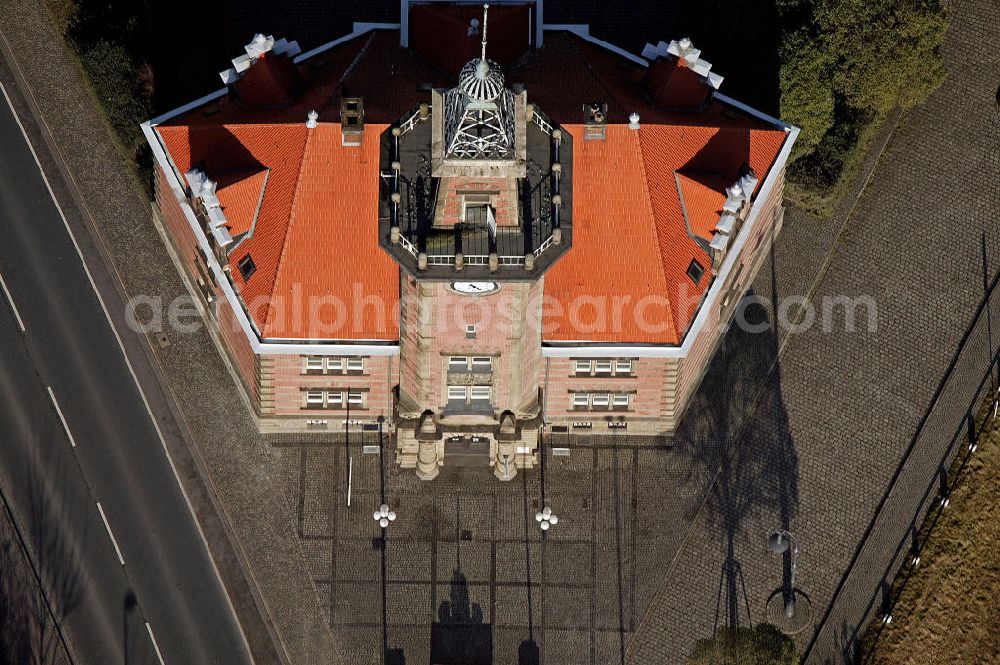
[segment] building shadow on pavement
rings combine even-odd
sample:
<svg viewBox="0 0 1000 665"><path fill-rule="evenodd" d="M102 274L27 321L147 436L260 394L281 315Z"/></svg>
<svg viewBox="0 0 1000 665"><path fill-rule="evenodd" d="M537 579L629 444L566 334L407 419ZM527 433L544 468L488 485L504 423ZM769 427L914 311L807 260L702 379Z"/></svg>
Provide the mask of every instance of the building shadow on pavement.
<svg viewBox="0 0 1000 665"><path fill-rule="evenodd" d="M798 502L798 460L782 395L777 334L769 322L767 310L752 293L743 301L674 440L676 451L686 458L688 483L707 484L704 502L692 503L687 517L697 530L699 519L721 542L725 554L719 575L712 634L721 627L735 628L761 622L765 617L752 616L744 571L737 546L748 538L750 546L763 548L767 537L774 529L788 529ZM790 588L791 560L786 554L783 566L783 588Z"/></svg>
<svg viewBox="0 0 1000 665"><path fill-rule="evenodd" d="M76 553L66 534L60 527L60 523L85 523L84 508L66 497L58 498L63 488L69 485L67 469L50 465L43 471L42 452L48 442L58 438L47 424L40 424L42 433L37 439L29 466L24 472L23 482L26 489L29 516L21 536L34 557L37 574L44 581L48 595L48 606L32 573L29 560L22 548L4 498L4 505L0 507L0 595L0 665L20 665L24 664L53 665L66 662L66 655L57 622L77 608L81 599L80 569Z"/></svg>
<svg viewBox="0 0 1000 665"><path fill-rule="evenodd" d="M454 569L451 580L449 598L441 603L438 609L438 620L432 625L431 642L431 662L435 665L493 665L493 643L492 626L484 622L483 609L477 604L471 602L466 578L460 569Z"/></svg>

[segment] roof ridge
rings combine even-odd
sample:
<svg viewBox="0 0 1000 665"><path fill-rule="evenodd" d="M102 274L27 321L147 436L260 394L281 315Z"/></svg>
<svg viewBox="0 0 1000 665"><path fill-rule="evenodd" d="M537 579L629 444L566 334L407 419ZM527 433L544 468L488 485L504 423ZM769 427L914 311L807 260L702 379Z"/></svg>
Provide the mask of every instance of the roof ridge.
<svg viewBox="0 0 1000 665"><path fill-rule="evenodd" d="M289 220L285 230L285 234L282 244L282 249L275 267L273 278L267 292L271 297L268 302L267 309L261 327L262 332L268 327L273 304L274 289L278 282L278 278L288 249L289 242L292 232L292 227L297 217L296 213L300 195L303 174L306 169L307 155L315 136L315 129L307 132L296 178L291 207L289 213Z"/></svg>
<svg viewBox="0 0 1000 665"><path fill-rule="evenodd" d="M630 111L627 111L621 101L611 88L598 73L594 68L586 56L579 47L579 44L571 38L567 40L579 58L583 63L585 69L599 86L606 91L610 98L608 101L613 101L620 112L627 115ZM571 35L580 40L579 36L574 33L568 33L567 36Z"/></svg>
<svg viewBox="0 0 1000 665"><path fill-rule="evenodd" d="M635 130L629 129L628 131L635 134L635 138L632 143L638 155L638 161L646 186L642 188L643 192L643 201L653 223L651 234L657 247L657 253L660 257L658 268L665 290L669 281L665 270L666 258L663 254L663 244L660 232L660 226L652 200L649 185L650 181L645 162L645 153L642 148L641 137L642 128ZM671 316L671 324L675 333L680 335L675 326L673 300L669 293L665 293Z"/></svg>

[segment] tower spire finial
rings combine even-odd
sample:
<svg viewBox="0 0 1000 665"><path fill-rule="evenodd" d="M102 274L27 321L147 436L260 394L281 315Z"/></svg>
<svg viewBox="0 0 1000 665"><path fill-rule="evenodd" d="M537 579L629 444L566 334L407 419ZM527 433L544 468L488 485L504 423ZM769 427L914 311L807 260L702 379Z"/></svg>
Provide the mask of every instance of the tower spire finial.
<svg viewBox="0 0 1000 665"><path fill-rule="evenodd" d="M483 6L484 12L482 26L482 37L481 60L485 62L486 58L487 32L487 24L489 4L485 3Z"/></svg>

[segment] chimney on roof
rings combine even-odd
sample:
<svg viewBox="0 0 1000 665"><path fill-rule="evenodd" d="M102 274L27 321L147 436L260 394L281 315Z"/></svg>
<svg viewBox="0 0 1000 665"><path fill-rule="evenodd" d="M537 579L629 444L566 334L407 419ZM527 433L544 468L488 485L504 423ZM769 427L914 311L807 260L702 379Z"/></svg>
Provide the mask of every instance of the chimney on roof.
<svg viewBox="0 0 1000 665"><path fill-rule="evenodd" d="M364 129L364 114L363 97L344 97L341 102L341 112L342 146L359 146L363 143Z"/></svg>
<svg viewBox="0 0 1000 665"><path fill-rule="evenodd" d="M713 92L721 85L723 77L711 72L712 65L700 57L701 51L693 47L692 40L686 38L679 40L673 40L668 44L662 41L657 45L647 44L642 53L650 62L644 81L648 93L655 103L662 107L676 109L698 109L708 103Z"/></svg>
<svg viewBox="0 0 1000 665"><path fill-rule="evenodd" d="M604 140L606 136L607 108L607 104L600 102L593 102L583 105L584 115L584 140Z"/></svg>
<svg viewBox="0 0 1000 665"><path fill-rule="evenodd" d="M220 73L223 82L228 85L236 83L246 71L264 55L270 53L276 55L292 58L301 53L301 49L296 41L289 41L283 38L275 40L273 36L268 36L258 33L253 38L244 48L247 53L232 60L233 67Z"/></svg>
<svg viewBox="0 0 1000 665"><path fill-rule="evenodd" d="M638 113L634 112L629 115L629 128L632 130L636 130L640 129L640 117Z"/></svg>
<svg viewBox="0 0 1000 665"><path fill-rule="evenodd" d="M306 127L309 129L313 129L317 127L318 123L318 119L319 115L317 111L311 110L307 115Z"/></svg>
<svg viewBox="0 0 1000 665"><path fill-rule="evenodd" d="M220 73L220 77L239 101L245 106L257 108L272 108L286 106L297 94L301 84L301 78L293 59L302 50L296 42L257 33L245 47L246 53L232 60L233 67Z"/></svg>

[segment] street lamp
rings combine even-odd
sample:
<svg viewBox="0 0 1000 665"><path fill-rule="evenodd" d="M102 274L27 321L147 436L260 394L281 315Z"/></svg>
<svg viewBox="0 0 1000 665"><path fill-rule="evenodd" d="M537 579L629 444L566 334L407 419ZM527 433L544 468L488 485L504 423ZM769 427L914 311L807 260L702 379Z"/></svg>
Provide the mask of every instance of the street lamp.
<svg viewBox="0 0 1000 665"><path fill-rule="evenodd" d="M795 611L795 579L797 564L798 547L791 533L785 529L780 529L771 535L768 539L768 548L775 554L782 555L791 548L791 571L789 591L784 610L787 618L793 618Z"/></svg>
<svg viewBox="0 0 1000 665"><path fill-rule="evenodd" d="M535 519L539 524L542 531L547 531L551 525L554 525L558 523L558 516L552 512L551 507L545 506L543 510L535 514Z"/></svg>
<svg viewBox="0 0 1000 665"><path fill-rule="evenodd" d="M389 523L395 521L396 517L397 517L395 512L390 510L388 506L383 503L378 510L373 513L373 517L382 529L386 529L388 527Z"/></svg>

